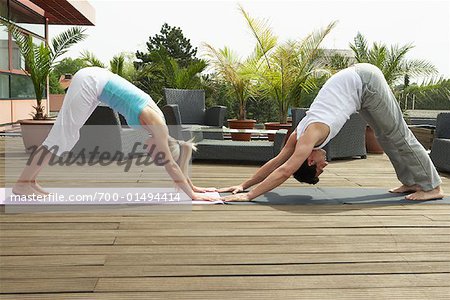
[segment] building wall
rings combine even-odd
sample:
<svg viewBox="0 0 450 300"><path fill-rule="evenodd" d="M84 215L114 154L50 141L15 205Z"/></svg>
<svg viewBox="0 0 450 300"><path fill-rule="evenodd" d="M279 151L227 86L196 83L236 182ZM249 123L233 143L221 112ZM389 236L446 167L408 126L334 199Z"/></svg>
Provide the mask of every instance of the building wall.
<svg viewBox="0 0 450 300"><path fill-rule="evenodd" d="M12 99L10 100L0 100L0 128L2 124L8 124L13 123L19 120L26 119L30 119L32 114L34 110L33 108L36 104L34 99L26 100L21 99L17 100ZM42 104L47 109L47 101L43 99Z"/></svg>
<svg viewBox="0 0 450 300"><path fill-rule="evenodd" d="M24 62L19 53L17 46L12 40L10 35L8 34L5 26L0 25L0 54L1 52L0 61L0 126L3 124L13 123L22 119L30 119L33 108L36 104L34 90L30 79L23 70L24 66ZM21 0L0 0L2 18L12 19L24 35L31 35L36 43L45 42L48 25L43 11L30 2ZM43 101L47 108L47 95Z"/></svg>

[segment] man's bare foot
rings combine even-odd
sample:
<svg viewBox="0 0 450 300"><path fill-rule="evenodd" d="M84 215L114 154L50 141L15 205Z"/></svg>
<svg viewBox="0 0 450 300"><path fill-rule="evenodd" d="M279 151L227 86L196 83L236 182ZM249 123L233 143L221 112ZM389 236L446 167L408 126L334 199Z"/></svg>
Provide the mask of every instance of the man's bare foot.
<svg viewBox="0 0 450 300"><path fill-rule="evenodd" d="M425 191L421 190L417 191L416 192L405 197L405 199L410 200L421 201L438 199L442 199L444 196L443 192L440 187L441 186L439 186L434 189L429 191Z"/></svg>
<svg viewBox="0 0 450 300"><path fill-rule="evenodd" d="M421 191L421 188L417 185L408 186L406 185L402 185L402 186L392 189L389 190L390 193L407 193Z"/></svg>

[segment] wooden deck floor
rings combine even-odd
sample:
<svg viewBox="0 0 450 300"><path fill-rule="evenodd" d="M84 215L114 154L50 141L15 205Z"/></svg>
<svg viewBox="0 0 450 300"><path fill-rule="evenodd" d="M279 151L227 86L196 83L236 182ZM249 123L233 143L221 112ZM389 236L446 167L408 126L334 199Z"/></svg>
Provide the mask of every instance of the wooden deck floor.
<svg viewBox="0 0 450 300"><path fill-rule="evenodd" d="M450 205L422 204L415 205L370 206L366 205L294 205L290 206L240 205L195 206L192 212L159 213L116 211L105 213L46 213L0 214L0 299L450 299ZM397 184L393 170L385 156L371 155L367 160L333 161L322 176L320 186L351 187L390 187ZM235 184L254 172L258 166L193 164L193 181L199 185L220 186ZM101 184L109 180L99 176L95 168L91 172L69 174L77 178ZM137 170L131 170L128 175L144 185L150 183L151 176L145 177ZM443 173L443 189L450 193L450 178ZM54 183L61 179L49 172L45 175ZM7 164L0 156L0 168ZM290 180L286 186L299 186Z"/></svg>

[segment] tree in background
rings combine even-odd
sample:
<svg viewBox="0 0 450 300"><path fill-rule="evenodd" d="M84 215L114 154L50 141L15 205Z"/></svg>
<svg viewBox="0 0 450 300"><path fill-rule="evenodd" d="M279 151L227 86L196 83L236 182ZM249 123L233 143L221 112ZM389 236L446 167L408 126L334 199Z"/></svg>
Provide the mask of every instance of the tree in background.
<svg viewBox="0 0 450 300"><path fill-rule="evenodd" d="M419 84L411 84L406 87L400 87L402 94L400 98L400 104L403 109L420 109L443 110L450 110L450 79L438 78L440 79L433 79L427 80Z"/></svg>
<svg viewBox="0 0 450 300"><path fill-rule="evenodd" d="M74 59L70 58L65 58L59 62L55 67L50 74L49 78L50 94L60 94L64 93L64 89L60 88L59 80L60 76L66 74L75 74L79 70L87 66L85 61L83 59L79 58Z"/></svg>
<svg viewBox="0 0 450 300"><path fill-rule="evenodd" d="M135 76L135 71L133 63L134 59L135 59L134 54L125 52L121 52L112 58L109 63L109 70L113 73L118 75L130 81L132 81ZM87 67L94 67L107 68L107 66L99 59L95 56L95 54L89 51L84 51L82 54L80 59L82 59Z"/></svg>
<svg viewBox="0 0 450 300"><path fill-rule="evenodd" d="M397 45L387 46L386 44L373 42L373 46L369 47L366 38L359 32L354 39L354 43L349 45L355 54L355 57L358 63L369 63L378 67L384 75L388 83L391 87L403 80L406 86L408 86L410 78L428 76L437 74L437 69L433 64L425 60L417 59L407 59L406 55L414 46L411 44L401 46Z"/></svg>
<svg viewBox="0 0 450 300"><path fill-rule="evenodd" d="M193 48L189 39L185 38L180 27L171 27L166 23L162 25L160 32L162 34L157 34L153 37L149 37L149 41L146 43L147 47L147 53L136 51L136 58L141 62L136 62L138 66L140 66L153 63L155 58L154 53L163 49L168 52L168 56L175 59L181 67L188 67L192 62L197 60L196 56L197 52L197 48Z"/></svg>
<svg viewBox="0 0 450 300"><path fill-rule="evenodd" d="M176 88L191 89L202 88L200 74L206 67L206 62L195 57L197 53L197 48L193 48L189 40L183 35L182 30L178 27L172 27L165 23L162 27L160 33L150 38L147 44L147 53L136 51L136 57L139 61L135 61L136 75L133 79L133 83L152 97L154 101L161 105L165 104L163 97L163 88Z"/></svg>

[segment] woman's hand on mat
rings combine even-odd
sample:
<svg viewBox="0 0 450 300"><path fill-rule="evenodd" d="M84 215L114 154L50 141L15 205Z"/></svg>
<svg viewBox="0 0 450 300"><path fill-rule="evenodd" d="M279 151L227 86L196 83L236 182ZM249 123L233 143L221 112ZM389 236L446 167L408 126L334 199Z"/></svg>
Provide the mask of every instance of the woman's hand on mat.
<svg viewBox="0 0 450 300"><path fill-rule="evenodd" d="M202 193L194 193L194 197L193 195L192 200L203 201L215 201L219 200L219 198L215 198L210 196L208 196Z"/></svg>
<svg viewBox="0 0 450 300"><path fill-rule="evenodd" d="M217 188L213 187L204 188L202 187L193 186L193 191L197 193L215 192L219 191L218 190Z"/></svg>
<svg viewBox="0 0 450 300"><path fill-rule="evenodd" d="M244 191L244 189L242 185L235 185L237 186L232 186L216 190L218 191L216 192L222 193L226 192L230 192L234 194L239 193Z"/></svg>
<svg viewBox="0 0 450 300"><path fill-rule="evenodd" d="M250 197L249 197L248 193L237 193L239 194L234 194L224 197L221 198L222 201L227 202L247 202L251 201Z"/></svg>

